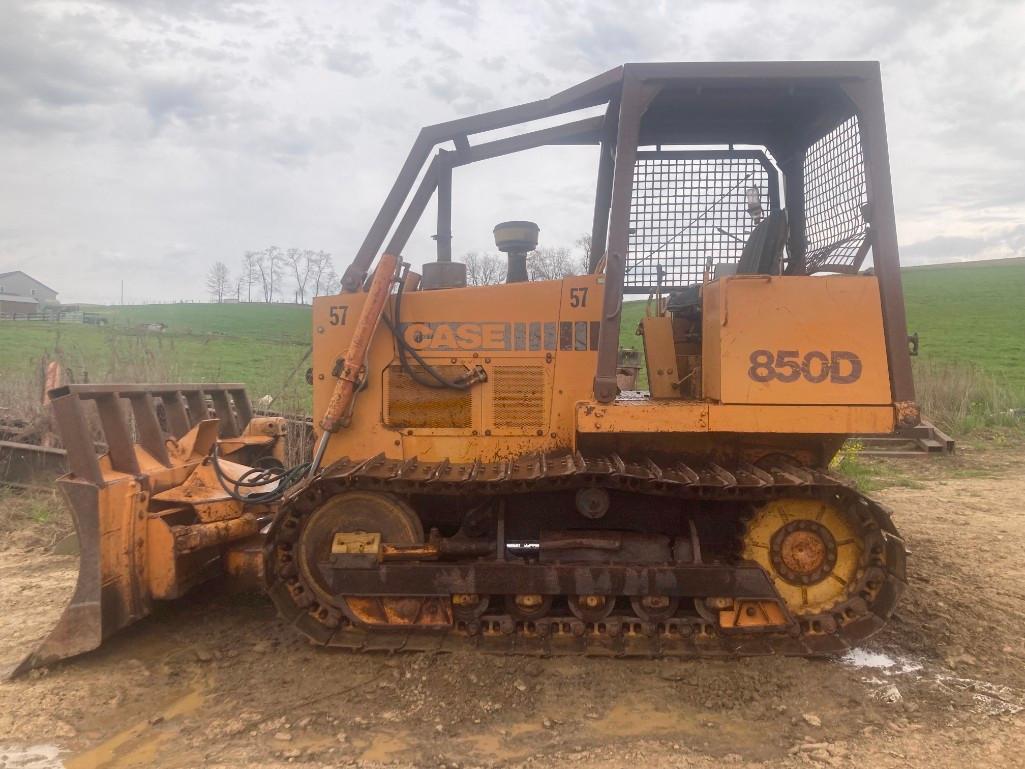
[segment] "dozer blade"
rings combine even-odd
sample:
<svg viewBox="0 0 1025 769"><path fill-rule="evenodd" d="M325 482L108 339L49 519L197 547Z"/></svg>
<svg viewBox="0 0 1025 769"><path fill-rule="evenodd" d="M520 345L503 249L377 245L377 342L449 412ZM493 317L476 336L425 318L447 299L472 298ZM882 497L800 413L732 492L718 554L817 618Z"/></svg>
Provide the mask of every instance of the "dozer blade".
<svg viewBox="0 0 1025 769"><path fill-rule="evenodd" d="M58 621L37 648L8 673L8 677L95 649L109 636L149 614L154 600L177 598L194 585L224 572L222 564L233 563L240 572L252 568L228 550L241 543L240 553L253 552L252 542L270 511L266 505L248 505L230 497L221 487L208 460L215 443L232 460L222 462L222 472L235 479L259 456L283 457L284 419L253 416L243 385L204 384L200 385L71 385L49 391L54 413L67 454L69 473L56 481L71 511L79 545L79 573L73 596Z"/></svg>

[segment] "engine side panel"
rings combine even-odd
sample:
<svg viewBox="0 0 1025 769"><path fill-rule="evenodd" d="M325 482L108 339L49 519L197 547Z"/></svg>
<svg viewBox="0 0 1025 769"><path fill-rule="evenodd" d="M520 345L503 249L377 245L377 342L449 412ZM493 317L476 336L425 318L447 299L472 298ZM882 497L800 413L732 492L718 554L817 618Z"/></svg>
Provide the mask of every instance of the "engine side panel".
<svg viewBox="0 0 1025 769"><path fill-rule="evenodd" d="M425 460L465 461L479 458L486 461L573 446L576 402L589 396L597 358L598 326L603 293L602 276L586 275L561 280L406 293L402 300L399 333L424 359L448 378L480 367L487 379L467 392L430 388L417 383L401 370L391 334L382 323L371 344L366 387L358 396L351 424L333 438L324 457L327 462L342 456L367 457L382 453L391 458L417 456ZM338 356L343 354L364 301L364 293L317 298L314 303L314 413L323 413L335 381L332 373Z"/></svg>

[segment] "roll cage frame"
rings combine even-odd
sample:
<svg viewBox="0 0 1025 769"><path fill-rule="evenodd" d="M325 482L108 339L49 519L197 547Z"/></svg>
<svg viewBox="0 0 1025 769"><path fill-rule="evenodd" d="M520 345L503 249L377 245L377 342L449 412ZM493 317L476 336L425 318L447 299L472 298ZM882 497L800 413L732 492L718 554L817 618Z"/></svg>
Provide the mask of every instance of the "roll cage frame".
<svg viewBox="0 0 1025 769"><path fill-rule="evenodd" d="M420 132L358 252L343 274L341 292L362 291L371 267L391 230L385 253L401 254L432 196L437 192L437 261L451 261L451 197L453 169L471 163L548 145L598 145L600 149L592 226L591 272L604 260L605 289L593 390L596 400L609 403L617 396L616 372L635 166L640 147L655 145L763 145L779 164L790 222L788 246L791 260L803 261L805 244L803 161L808 148L850 117L857 115L868 203L863 212L873 256L873 267L879 283L892 395L895 404L915 401L907 338L879 62L745 62L741 63L658 63L624 64L545 99L425 127ZM604 114L477 144L468 141L473 135L599 106L605 104ZM452 141L455 150L441 149L430 159L433 149ZM409 197L418 176L421 183Z"/></svg>

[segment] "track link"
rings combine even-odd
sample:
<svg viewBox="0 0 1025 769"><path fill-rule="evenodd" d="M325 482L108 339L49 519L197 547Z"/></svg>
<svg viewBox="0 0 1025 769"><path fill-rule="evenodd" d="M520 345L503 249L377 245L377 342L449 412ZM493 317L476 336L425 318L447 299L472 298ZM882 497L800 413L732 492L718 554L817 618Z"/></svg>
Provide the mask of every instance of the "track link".
<svg viewBox="0 0 1025 769"><path fill-rule="evenodd" d="M290 492L269 532L266 553L267 589L282 616L314 644L364 651L387 650L441 651L463 649L530 655L584 654L597 656L684 657L745 656L775 654L806 656L833 655L859 644L885 625L906 585L906 550L887 509L829 473L797 465L785 460L723 467L717 464L661 466L650 459L627 461L616 455L591 456L566 453L528 456L496 463L456 463L389 460L381 456L362 461L340 460ZM303 518L332 495L356 489L408 494L468 494L497 496L596 487L690 500L762 502L793 497L823 500L846 510L864 544L862 568L845 601L818 615L802 615L786 632L762 628L728 629L700 617L679 616L653 623L617 612L597 624L562 615L527 622L503 613L486 613L477 620L455 622L451 629L363 628L336 607L319 602L295 569L291 549L296 542Z"/></svg>

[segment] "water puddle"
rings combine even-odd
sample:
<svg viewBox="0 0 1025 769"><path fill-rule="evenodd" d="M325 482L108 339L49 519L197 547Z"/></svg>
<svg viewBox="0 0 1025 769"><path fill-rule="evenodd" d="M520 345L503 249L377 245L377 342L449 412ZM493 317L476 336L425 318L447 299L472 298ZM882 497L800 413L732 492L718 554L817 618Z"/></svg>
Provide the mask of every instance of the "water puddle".
<svg viewBox="0 0 1025 769"><path fill-rule="evenodd" d="M471 755L486 756L492 761L504 761L524 758L536 751L537 743L535 738L520 740L516 739L524 735L535 735L543 730L542 724L530 722L520 722L511 724L503 724L500 732L459 738L455 741L463 747L468 749Z"/></svg>
<svg viewBox="0 0 1025 769"><path fill-rule="evenodd" d="M939 675L935 678L936 684L941 690L953 695L970 695L972 710L983 715L999 716L1006 715L1015 715L1025 710L1025 694L1006 686L968 678Z"/></svg>
<svg viewBox="0 0 1025 769"><path fill-rule="evenodd" d="M410 748L411 744L397 735L376 735L361 755L361 760L382 763L391 760L397 754Z"/></svg>
<svg viewBox="0 0 1025 769"><path fill-rule="evenodd" d="M41 744L29 746L8 746L0 745L0 769L64 769L64 764L60 758L61 750L55 746Z"/></svg>
<svg viewBox="0 0 1025 769"><path fill-rule="evenodd" d="M904 674L917 672L923 669L923 664L909 658L901 657L893 657L884 653L872 651L860 648L856 648L847 652L840 660L843 664L857 668L877 670L885 675Z"/></svg>
<svg viewBox="0 0 1025 769"><path fill-rule="evenodd" d="M587 722L586 729L602 736L613 737L637 737L662 735L684 731L685 721L679 713L675 713L668 709L658 710L644 703L616 704L604 717Z"/></svg>
<svg viewBox="0 0 1025 769"><path fill-rule="evenodd" d="M77 755L67 760L64 765L66 769L127 769L131 767L150 767L161 746L173 736L172 732L162 730L152 722L162 723L197 710L205 700L201 690L193 689L158 713L155 718L146 720L116 734L91 750Z"/></svg>
<svg viewBox="0 0 1025 769"><path fill-rule="evenodd" d="M951 700L960 703L981 715L1014 715L1025 710L1025 694L1004 685L953 675L947 670L938 670L932 665L928 670L924 664L912 659L863 649L853 649L841 658L842 664L872 672L862 680L872 688L870 697L891 704L902 701L906 693L894 683L893 676L907 675L914 682L927 684L948 696ZM884 676L889 679L878 678L876 674Z"/></svg>

